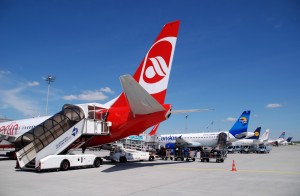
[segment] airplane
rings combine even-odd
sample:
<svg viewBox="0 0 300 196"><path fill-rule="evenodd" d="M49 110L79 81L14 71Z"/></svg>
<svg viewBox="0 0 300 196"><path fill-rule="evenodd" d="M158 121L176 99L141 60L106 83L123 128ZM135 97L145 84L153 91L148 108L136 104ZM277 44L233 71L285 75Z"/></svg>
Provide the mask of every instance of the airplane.
<svg viewBox="0 0 300 196"><path fill-rule="evenodd" d="M0 123L0 148L13 148L15 147L14 142L16 138L22 135L33 128L37 125L49 118L52 116L42 116L44 117L39 117L27 119L17 120L11 120L3 122Z"/></svg>
<svg viewBox="0 0 300 196"><path fill-rule="evenodd" d="M123 92L116 98L104 104L95 103L79 104L77 106L86 105L93 105L95 109L94 112L95 115L105 115L104 121L111 122L110 131L110 135L93 136L86 145L86 147L98 146L103 144L110 143L130 135L137 135L149 128L164 121L170 117L172 108L171 104L164 103L171 69L173 60L180 22L178 19L177 21L168 23L164 26L140 64L133 76L128 75L124 75L120 77L121 84L123 88ZM2 146L6 147L14 147L23 148L23 142L30 138L36 127L43 126L43 122L52 116L46 116L35 118L11 121L0 123L0 130L1 142L5 140L7 143Z"/></svg>
<svg viewBox="0 0 300 196"><path fill-rule="evenodd" d="M289 137L285 140L287 141L282 142L281 145L288 145L292 143L291 141L293 138L294 137Z"/></svg>
<svg viewBox="0 0 300 196"><path fill-rule="evenodd" d="M268 139L269 135L269 129L268 129L260 136L261 127L258 127L254 132L254 134L255 136L249 138L238 140L234 142L232 142L231 146L244 145L256 145L265 144Z"/></svg>
<svg viewBox="0 0 300 196"><path fill-rule="evenodd" d="M285 141L284 137L285 139L285 132L282 132L278 139L273 140L269 140L268 139L267 144L277 146L283 143Z"/></svg>
<svg viewBox="0 0 300 196"><path fill-rule="evenodd" d="M244 111L235 123L231 129L227 132L217 132L197 133L175 134L166 134L159 136L158 140L160 145L169 148L174 148L176 142L176 146L189 147L195 147L208 146L213 147L217 146L218 142L218 139L221 133L225 139L226 140L232 142L238 140L238 139L247 138L253 137L255 133L251 133L247 132L248 124L249 123L250 111Z"/></svg>

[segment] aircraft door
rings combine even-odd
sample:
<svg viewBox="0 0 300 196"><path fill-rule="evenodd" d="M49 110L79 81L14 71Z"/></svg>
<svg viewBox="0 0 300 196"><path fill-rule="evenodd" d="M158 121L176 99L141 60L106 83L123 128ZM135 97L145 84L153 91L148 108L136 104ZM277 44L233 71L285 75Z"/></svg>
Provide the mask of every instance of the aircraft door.
<svg viewBox="0 0 300 196"><path fill-rule="evenodd" d="M219 145L219 149L224 149L226 146L227 138L227 134L223 132L221 132L218 136L218 140L217 144Z"/></svg>

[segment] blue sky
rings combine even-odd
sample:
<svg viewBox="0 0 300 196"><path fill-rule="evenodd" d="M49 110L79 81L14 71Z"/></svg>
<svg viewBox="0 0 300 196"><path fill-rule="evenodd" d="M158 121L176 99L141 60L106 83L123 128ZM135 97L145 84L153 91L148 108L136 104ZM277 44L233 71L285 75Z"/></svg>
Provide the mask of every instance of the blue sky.
<svg viewBox="0 0 300 196"><path fill-rule="evenodd" d="M251 110L249 132L261 125L263 133L268 127L272 138L277 138L282 131L286 131L286 136L293 136L295 140L300 140L300 128L299 124L300 114L300 5L299 1L255 1L238 0L228 1L156 1L95 1L57 0L41 1L1 0L0 5L0 117L18 119L45 114L47 93L47 84L42 78L51 75L56 77L55 83L51 83L48 110L49 115L61 110L63 104L93 102L105 103L118 95L122 91L118 76L125 74L133 74L164 24L176 20L181 20L181 24L173 63L166 102L172 104L174 109L215 108L212 112L192 113L186 119L184 114L175 115L160 125L159 133L171 133L228 130L244 110Z"/></svg>

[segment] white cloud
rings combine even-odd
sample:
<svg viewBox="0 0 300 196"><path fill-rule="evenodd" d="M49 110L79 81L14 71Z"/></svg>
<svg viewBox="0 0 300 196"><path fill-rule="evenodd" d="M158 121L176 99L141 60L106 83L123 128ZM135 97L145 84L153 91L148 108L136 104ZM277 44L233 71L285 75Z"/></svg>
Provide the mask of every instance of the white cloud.
<svg viewBox="0 0 300 196"><path fill-rule="evenodd" d="M98 90L94 90L96 91L83 91L81 94L77 95L68 95L63 97L64 100L80 100L89 101L93 101L97 100L98 101L102 101L108 98L107 96L103 94L104 93Z"/></svg>
<svg viewBox="0 0 300 196"><path fill-rule="evenodd" d="M31 87L36 86L40 85L39 84L39 82L35 81L33 82L28 82L27 85Z"/></svg>
<svg viewBox="0 0 300 196"><path fill-rule="evenodd" d="M105 88L101 88L100 91L113 94L115 92L113 91L108 87L103 87Z"/></svg>
<svg viewBox="0 0 300 196"><path fill-rule="evenodd" d="M265 108L270 109L274 108L278 108L282 107L282 104L279 104L273 103L271 104L267 104L265 107Z"/></svg>
<svg viewBox="0 0 300 196"><path fill-rule="evenodd" d="M73 95L67 95L62 97L64 98L62 99L67 100L74 100L78 99L77 96Z"/></svg>
<svg viewBox="0 0 300 196"><path fill-rule="evenodd" d="M0 70L0 78L1 78L5 75L7 75L11 73L10 71L2 70Z"/></svg>
<svg viewBox="0 0 300 196"><path fill-rule="evenodd" d="M24 98L21 94L24 89L24 87L18 87L10 90L6 90L0 91L2 101L0 102L3 104L8 108L12 108L26 115L32 114L33 111L38 111L38 109L36 109L37 105L34 101L35 100Z"/></svg>
<svg viewBox="0 0 300 196"><path fill-rule="evenodd" d="M43 96L45 92L44 88L42 91L40 88L32 88L40 85L40 83L36 81L29 81L19 76L8 71L0 70L1 85L0 86L0 97L1 113L6 114L4 113L8 113L13 116L12 119L18 118L22 115L29 116L43 115L44 113L43 109L40 105L45 103L44 98L40 98L42 94Z"/></svg>
<svg viewBox="0 0 300 196"><path fill-rule="evenodd" d="M227 122L235 122L237 119L233 117L229 117L224 120Z"/></svg>

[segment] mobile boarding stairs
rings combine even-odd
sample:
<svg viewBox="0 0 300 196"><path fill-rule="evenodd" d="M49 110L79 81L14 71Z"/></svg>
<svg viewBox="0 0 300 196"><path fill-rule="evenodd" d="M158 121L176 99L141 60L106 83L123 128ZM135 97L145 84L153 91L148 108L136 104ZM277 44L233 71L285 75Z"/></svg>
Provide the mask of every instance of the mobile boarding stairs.
<svg viewBox="0 0 300 196"><path fill-rule="evenodd" d="M20 169L33 168L37 168L39 164L39 161L49 155L62 155L67 154L70 149L79 148L81 147L84 151L90 140L95 136L109 135L109 129L112 123L106 121L108 114L108 110L99 106L89 104L71 105L68 104L63 106L62 111L56 114L16 139L16 148L20 150L16 153L18 164Z"/></svg>

